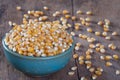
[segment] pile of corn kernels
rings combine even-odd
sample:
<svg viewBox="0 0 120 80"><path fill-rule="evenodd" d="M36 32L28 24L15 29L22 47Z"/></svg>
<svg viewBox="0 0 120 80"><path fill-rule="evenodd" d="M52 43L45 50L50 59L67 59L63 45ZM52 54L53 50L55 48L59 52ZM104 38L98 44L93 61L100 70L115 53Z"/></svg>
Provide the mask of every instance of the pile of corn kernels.
<svg viewBox="0 0 120 80"><path fill-rule="evenodd" d="M45 16L43 16L43 12L41 11L28 11L28 14L24 14L23 23L19 25L15 24L16 23L9 22L10 25L13 26L12 30L9 31L9 33L6 33L5 40L5 44L8 45L9 49L13 50L13 51L17 52L22 55L27 56L43 56L41 57L48 56L53 56L61 53L64 52L72 46L73 41L72 37L66 30L67 26L64 26L66 25L59 23L61 22L57 20L55 21L47 21L45 20L49 17ZM34 17L38 17L40 18L28 19L28 15L33 15Z"/></svg>
<svg viewBox="0 0 120 80"><path fill-rule="evenodd" d="M49 56L58 54L65 51L66 50L71 46L73 41L71 35L73 36L77 36L80 39L86 40L89 43L88 48L85 52L85 54L83 55L76 53L77 51L79 52L81 46L85 46L81 42L77 42L74 49L75 49L73 56L73 58L77 60L81 66L85 64L85 68L92 74L89 77L93 80L95 80L100 76L103 74L104 70L101 66L97 67L93 66L93 62L92 61L93 57L92 54L96 52L97 53L104 54L102 55L100 55L99 58L100 60L105 61L105 65L106 67L110 67L113 66L111 60L119 60L119 56L117 54L109 55L103 55L106 53L106 48L108 48L111 50L116 50L117 46L113 43L108 44L108 46L107 47L101 43L99 42L96 43L96 39L97 38L88 36L85 34L76 34L76 33L72 31L70 36L65 30L72 27L70 23L68 23L68 20L70 20L74 21L74 26L73 26L76 31L80 31L81 30L81 26L85 26L86 27L86 31L91 34L92 33L96 36L100 36L104 38L106 40L111 40L111 36L118 36L118 33L115 31L112 32L110 37L108 34L110 30L110 27L111 23L109 19L106 19L98 21L96 25L101 27L103 31L102 32L98 31L92 31L94 30L90 27L92 23L92 18L88 16L93 16L93 12L92 11L88 11L84 12L80 10L76 11L76 15L87 15L87 17L82 17L72 16L68 10L58 11L57 11L51 15L54 17L58 17L61 19L56 21L50 22L46 20L48 20L48 16L44 15L44 12L42 11L37 11L31 10L33 11L28 11L28 14L24 14L23 23L22 25L16 25L16 24L9 21L9 25L14 27L10 32L6 34L5 42L8 47L14 51L17 51L19 54L31 56ZM72 76L78 68L77 66L73 66L68 73L68 75ZM36 41L41 42L39 38L42 38L42 40L46 39L45 38L45 36L48 32L50 34L47 36L46 37L48 39L45 43L43 42L40 44L39 45L38 44ZM84 75L83 77L82 75L80 80L88 80L86 76ZM116 69L115 72L116 75L120 75L120 70ZM66 42L61 44L56 44L56 42L58 41L56 40ZM49 8L45 6L42 8L47 11L49 10ZM20 11L21 9L21 7L19 6L15 8ZM52 45L52 47L43 47L43 45L47 45L46 44L50 46ZM32 19L29 19L30 16L34 16L36 18ZM14 45L17 45L17 48L13 47L13 41L15 42ZM52 53L51 50L48 54L49 49L54 49ZM24 43L27 44L31 45L29 46L24 46ZM54 27L50 25L56 25L59 27ZM56 34L56 37L54 36L54 30ZM51 44L51 40L55 41ZM44 28L42 27L43 25L45 30L41 30ZM37 47L33 46L36 45L37 45L39 46ZM58 45L60 46L58 47L54 47ZM22 34L18 34L20 33L21 30ZM23 43L20 41L24 41L25 42ZM15 35L19 35L15 37L14 37ZM18 48L21 46L22 46L22 48ZM49 26L50 27L45 27L45 26ZM38 34L37 36L36 34L37 32ZM26 48L28 49L24 49L24 47ZM42 26L37 26L39 25L41 25ZM42 34L43 35L38 35L40 34ZM78 21L80 22L75 22ZM15 33L14 35L12 34ZM14 39L16 40L11 40ZM31 42L26 42L29 41ZM33 49L35 48L36 50ZM29 50L29 55L28 53ZM61 16L62 14L62 18ZM29 39L28 37L29 35ZM59 39L58 37L59 35Z"/></svg>

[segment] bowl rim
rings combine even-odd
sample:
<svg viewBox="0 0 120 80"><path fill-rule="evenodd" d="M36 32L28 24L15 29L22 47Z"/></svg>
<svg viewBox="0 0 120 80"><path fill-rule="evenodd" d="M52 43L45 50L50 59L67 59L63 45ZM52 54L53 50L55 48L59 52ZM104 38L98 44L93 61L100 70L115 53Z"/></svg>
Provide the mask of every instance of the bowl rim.
<svg viewBox="0 0 120 80"><path fill-rule="evenodd" d="M73 52L73 50L75 45L74 38L73 39L72 47L71 45L70 48L66 50L66 51L54 56L40 57L27 56L21 55L16 52L14 52L8 48L8 47L5 43L4 41L5 37L5 35L2 39L2 42L3 48L13 55L21 58L30 59L41 60L39 59L43 60L57 58L63 56L66 54L72 49Z"/></svg>

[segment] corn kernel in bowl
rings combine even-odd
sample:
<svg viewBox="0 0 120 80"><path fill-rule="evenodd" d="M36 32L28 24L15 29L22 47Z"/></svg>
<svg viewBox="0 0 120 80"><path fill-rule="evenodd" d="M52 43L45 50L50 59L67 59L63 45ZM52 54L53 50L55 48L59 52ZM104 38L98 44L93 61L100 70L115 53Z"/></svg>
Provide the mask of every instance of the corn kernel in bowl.
<svg viewBox="0 0 120 80"><path fill-rule="evenodd" d="M5 43L9 48L10 49L17 52L22 55L29 56L53 56L61 53L65 51L70 48L70 47L72 44L73 40L71 35L67 32L62 24L61 25L59 21L54 21L52 22L48 21L44 22L40 22L33 20L29 20L27 23L19 25L14 25L13 29L8 32L10 33L6 33L5 42Z"/></svg>

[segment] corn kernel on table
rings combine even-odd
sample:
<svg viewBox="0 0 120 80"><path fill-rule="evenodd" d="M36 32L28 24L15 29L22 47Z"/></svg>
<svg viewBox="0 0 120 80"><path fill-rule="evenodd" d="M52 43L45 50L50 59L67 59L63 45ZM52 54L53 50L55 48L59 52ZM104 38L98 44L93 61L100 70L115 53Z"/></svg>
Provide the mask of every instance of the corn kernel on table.
<svg viewBox="0 0 120 80"><path fill-rule="evenodd" d="M112 64L113 65L109 67L105 66L105 62L104 60L100 60L100 56L103 55L111 55L116 54L120 56L120 12L120 0L0 0L0 44L0 80L93 80L91 76L95 73L90 73L88 69L87 70L85 65L80 65L78 59L74 59L73 57L65 68L59 71L48 76L40 77L36 77L36 78L29 76L24 75L24 74L12 67L6 59L4 54L3 53L1 40L5 33L9 31L12 27L9 27L8 22L9 21L15 22L19 24L22 20L22 16L24 12L25 13L29 10L43 10L43 6L45 6L49 7L50 10L45 12L47 13L45 14L49 15L56 11L60 11L65 9L69 11L72 16L76 16L79 18L84 16L82 15L77 15L76 12L77 10L81 10L84 12L89 11L89 10L93 12L94 13L93 16L89 16L92 18L93 22L94 23L90 26L93 30L94 31L98 31L102 32L103 31L101 28L93 24L100 20L109 19L111 22L110 30L109 33L111 37L112 31L114 31L118 32L118 36L112 36L111 40L105 40L103 37L99 36L100 37L97 36L93 33L87 33L89 32L85 31L85 27L80 27L81 29L77 31L74 28L74 26L72 26L73 27L68 30L70 31L74 31L76 35L75 36L75 42L79 42L82 43L82 48L81 46L79 50L74 50L74 52L73 54L77 53L80 57L80 55L85 55L85 52L88 48L88 42L87 42L84 40L79 38L77 35L81 34L85 34L89 36L94 37L97 41L97 42L101 43L107 47L108 44L110 43L114 43L117 47L117 49L115 50L110 50L106 48L106 54L102 54L98 52L94 52L92 55L92 63L94 66L95 67L101 67L103 68L103 72L101 76L98 76L96 80L120 80L120 74L116 75L116 70L120 70L120 61L118 60L111 60ZM68 72L71 71L71 67L74 67L72 66L77 66L77 70L73 71L76 73L73 75L68 75ZM23 11L18 11L16 10L16 6L21 6L22 10ZM71 24L74 25L75 22L76 24L76 21L70 21ZM86 79L83 79L83 77L86 77ZM51 20L53 19L51 16Z"/></svg>

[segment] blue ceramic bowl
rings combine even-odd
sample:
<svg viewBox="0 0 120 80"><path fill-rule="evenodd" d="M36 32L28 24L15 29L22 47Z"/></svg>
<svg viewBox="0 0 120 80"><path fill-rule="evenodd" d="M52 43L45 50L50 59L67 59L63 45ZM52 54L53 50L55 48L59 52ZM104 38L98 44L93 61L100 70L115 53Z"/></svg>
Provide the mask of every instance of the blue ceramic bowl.
<svg viewBox="0 0 120 80"><path fill-rule="evenodd" d="M71 47L67 50L64 52L60 54L55 56L45 57L34 57L19 55L18 53L14 52L7 47L4 42L4 38L3 37L2 41L4 52L5 55L7 59L15 68L24 73L32 76L41 76L48 75L57 71L58 71L64 67L65 67L65 66L69 61L72 55L72 52L74 48L74 41Z"/></svg>

